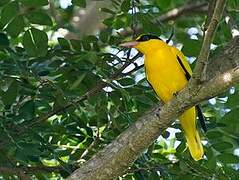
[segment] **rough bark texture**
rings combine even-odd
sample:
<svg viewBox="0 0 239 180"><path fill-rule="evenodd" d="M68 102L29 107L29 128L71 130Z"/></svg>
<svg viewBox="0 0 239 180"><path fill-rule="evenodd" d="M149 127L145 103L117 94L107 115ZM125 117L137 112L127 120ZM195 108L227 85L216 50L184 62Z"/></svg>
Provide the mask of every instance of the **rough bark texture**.
<svg viewBox="0 0 239 180"><path fill-rule="evenodd" d="M223 73L224 72L229 70L239 65L239 55L238 57L239 49L239 38L237 35L231 42L226 45L227 46L219 51L221 52L217 54L213 59L208 61L206 71L206 75L205 79L207 80Z"/></svg>
<svg viewBox="0 0 239 180"><path fill-rule="evenodd" d="M151 110L147 112L144 116L140 118L112 142L108 145L80 168L75 171L68 179L70 180L79 179L113 179L123 173L131 163L133 163L140 154L169 126L170 126L174 119L187 109L204 100L214 96L224 91L231 86L239 82L239 37L235 37L228 45L227 47L220 51L219 55L209 60L206 72L206 81L201 85L195 88L188 86L178 94L178 96L165 105L160 110L158 105Z"/></svg>

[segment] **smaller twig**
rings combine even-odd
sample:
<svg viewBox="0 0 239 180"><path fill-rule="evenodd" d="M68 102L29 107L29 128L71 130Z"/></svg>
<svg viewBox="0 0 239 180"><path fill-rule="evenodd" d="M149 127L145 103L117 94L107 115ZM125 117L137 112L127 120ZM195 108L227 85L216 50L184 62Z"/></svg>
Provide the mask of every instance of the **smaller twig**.
<svg viewBox="0 0 239 180"><path fill-rule="evenodd" d="M222 15L224 9L225 3L226 5L226 0L217 0L215 9L214 10L212 17L207 30L205 33L205 34L202 45L201 50L198 57L197 62L193 75L192 80L192 84L201 84L203 74L205 69L206 63L208 59L210 51L210 46L213 40L217 27Z"/></svg>
<svg viewBox="0 0 239 180"><path fill-rule="evenodd" d="M159 17L157 20L162 22L174 19L184 14L188 13L192 13L192 12L208 5L207 4L206 2L202 2L198 1L199 2L192 2L192 3L181 6L168 11L168 12Z"/></svg>
<svg viewBox="0 0 239 180"><path fill-rule="evenodd" d="M208 8L208 11L206 20L204 24L203 31L205 32L207 29L209 25L209 24L211 21L213 15L214 9L216 6L216 0L210 0Z"/></svg>
<svg viewBox="0 0 239 180"><path fill-rule="evenodd" d="M136 67L130 71L126 73L121 73L125 76L132 74L134 72L135 72L144 67L144 64L141 65Z"/></svg>

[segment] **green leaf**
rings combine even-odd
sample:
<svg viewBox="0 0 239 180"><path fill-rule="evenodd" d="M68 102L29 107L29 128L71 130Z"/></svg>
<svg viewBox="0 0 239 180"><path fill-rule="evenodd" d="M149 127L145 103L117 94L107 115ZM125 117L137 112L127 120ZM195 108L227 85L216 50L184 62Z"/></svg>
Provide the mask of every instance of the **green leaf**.
<svg viewBox="0 0 239 180"><path fill-rule="evenodd" d="M46 76L51 73L50 72L49 70L41 70L43 71L39 71L37 74L40 76Z"/></svg>
<svg viewBox="0 0 239 180"><path fill-rule="evenodd" d="M101 31L99 37L100 40L104 43L106 43L108 41L109 37L109 33L106 31Z"/></svg>
<svg viewBox="0 0 239 180"><path fill-rule="evenodd" d="M11 0L1 0L0 3L0 7L3 6L9 2Z"/></svg>
<svg viewBox="0 0 239 180"><path fill-rule="evenodd" d="M212 41L216 44L221 44L228 40L229 39L233 38L232 37L231 29L225 21L222 21L219 25L217 31L216 35L215 33L214 41Z"/></svg>
<svg viewBox="0 0 239 180"><path fill-rule="evenodd" d="M125 86L127 86L135 84L135 83L134 79L128 77L124 77L126 78L123 78L117 81L122 85Z"/></svg>
<svg viewBox="0 0 239 180"><path fill-rule="evenodd" d="M48 15L48 14L42 11L35 11L27 15L28 20L32 23L35 24L45 25L52 26L52 24L53 24L51 19Z"/></svg>
<svg viewBox="0 0 239 180"><path fill-rule="evenodd" d="M232 109L230 112L226 113L220 121L221 122L225 124L228 124L229 125L233 123L233 124L237 124L238 122L238 120L239 108L235 108L237 109Z"/></svg>
<svg viewBox="0 0 239 180"><path fill-rule="evenodd" d="M1 88L4 90L0 90L0 95L3 102L6 106L11 106L14 101L15 103L16 98L18 94L18 85L16 81L15 80L7 79L6 79L4 83L5 84L4 87Z"/></svg>
<svg viewBox="0 0 239 180"><path fill-rule="evenodd" d="M16 16L8 25L6 29L6 31L11 35L9 36L16 37L23 31L23 30L25 26L25 22L24 21L23 16Z"/></svg>
<svg viewBox="0 0 239 180"><path fill-rule="evenodd" d="M238 164L239 162L239 157L235 155L227 153L224 153L217 156L218 161L219 160L226 164Z"/></svg>
<svg viewBox="0 0 239 180"><path fill-rule="evenodd" d="M70 42L74 50L79 51L81 51L82 47L81 42L80 40L71 39Z"/></svg>
<svg viewBox="0 0 239 180"><path fill-rule="evenodd" d="M77 6L85 8L86 6L86 0L72 0L72 4Z"/></svg>
<svg viewBox="0 0 239 180"><path fill-rule="evenodd" d="M8 47L10 43L9 44L9 40L6 34L0 32L0 48L4 47Z"/></svg>
<svg viewBox="0 0 239 180"><path fill-rule="evenodd" d="M100 11L111 14L114 14L112 15L117 14L115 12L107 8L100 8Z"/></svg>
<svg viewBox="0 0 239 180"><path fill-rule="evenodd" d="M115 19L115 21L113 23L113 28L115 28L117 30L123 27L124 27L124 22L119 18Z"/></svg>
<svg viewBox="0 0 239 180"><path fill-rule="evenodd" d="M114 19L113 17L109 17L111 18L107 18L103 20L103 24L105 24L107 26L112 26Z"/></svg>
<svg viewBox="0 0 239 180"><path fill-rule="evenodd" d="M68 40L64 38L58 38L58 41L62 49L70 49L70 44Z"/></svg>
<svg viewBox="0 0 239 180"><path fill-rule="evenodd" d="M91 43L85 39L83 39L82 44L83 49L87 51L90 51L91 49Z"/></svg>
<svg viewBox="0 0 239 180"><path fill-rule="evenodd" d="M169 8L169 7L171 4L171 0L156 0L156 5L164 10L168 8Z"/></svg>
<svg viewBox="0 0 239 180"><path fill-rule="evenodd" d="M30 143L22 142L18 145L20 145L22 149L18 149L23 153L28 156L31 155L39 156L41 153L40 149L40 145L38 144Z"/></svg>
<svg viewBox="0 0 239 180"><path fill-rule="evenodd" d="M31 6L44 6L48 5L48 0L21 0L21 1L24 5Z"/></svg>
<svg viewBox="0 0 239 180"><path fill-rule="evenodd" d="M35 113L35 105L33 100L29 100L31 101L27 101L19 110L19 116L26 120L29 120L33 118Z"/></svg>
<svg viewBox="0 0 239 180"><path fill-rule="evenodd" d="M233 94L229 95L228 100L226 103L227 104L225 105L231 109L238 108L239 106L239 92L237 91Z"/></svg>
<svg viewBox="0 0 239 180"><path fill-rule="evenodd" d="M154 104L151 99L147 97L147 96L143 94L144 95L136 96L136 100L138 103L139 104L144 107L144 104L146 108L152 106Z"/></svg>
<svg viewBox="0 0 239 180"><path fill-rule="evenodd" d="M201 41L192 39L186 39L183 41L183 45L182 52L187 56L195 56L195 58L198 54L200 50L201 46Z"/></svg>
<svg viewBox="0 0 239 180"><path fill-rule="evenodd" d="M121 11L126 12L128 12L129 11L131 7L130 8L131 4L131 1L129 0L124 0L121 5Z"/></svg>
<svg viewBox="0 0 239 180"><path fill-rule="evenodd" d="M234 146L230 143L228 142L219 142L211 145L217 150L217 151L222 152L226 150L230 149Z"/></svg>
<svg viewBox="0 0 239 180"><path fill-rule="evenodd" d="M117 18L114 19L113 23L113 27L116 29L118 29L129 26L130 20L129 16L128 16L124 14L120 15L118 15Z"/></svg>
<svg viewBox="0 0 239 180"><path fill-rule="evenodd" d="M178 147L176 149L176 153L180 155L182 152L183 154L183 150L184 152L186 147L185 143L180 143Z"/></svg>
<svg viewBox="0 0 239 180"><path fill-rule="evenodd" d="M26 31L23 37L23 45L26 50L28 55L31 56L39 57L44 56L47 54L48 43L48 39L47 34L43 31L39 30L35 28L31 28L30 30Z"/></svg>
<svg viewBox="0 0 239 180"><path fill-rule="evenodd" d="M209 130L206 134L209 139L218 139L222 137L223 135L223 133L219 131L215 130Z"/></svg>
<svg viewBox="0 0 239 180"><path fill-rule="evenodd" d="M93 65L97 60L98 58L96 53L92 51L90 51L88 52L81 57L83 60L86 60L92 63Z"/></svg>
<svg viewBox="0 0 239 180"><path fill-rule="evenodd" d="M1 16L0 23L0 28L3 29L16 15L17 17L17 15L19 11L19 7L18 2L14 1L12 2L11 2L4 6L1 12L0 18Z"/></svg>

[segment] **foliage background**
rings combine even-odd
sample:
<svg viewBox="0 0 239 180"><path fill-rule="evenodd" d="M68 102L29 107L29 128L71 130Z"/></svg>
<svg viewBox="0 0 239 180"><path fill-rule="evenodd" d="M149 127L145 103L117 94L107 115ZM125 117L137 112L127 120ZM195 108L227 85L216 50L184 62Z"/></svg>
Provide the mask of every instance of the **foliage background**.
<svg viewBox="0 0 239 180"><path fill-rule="evenodd" d="M77 0L72 0L72 4L63 9L59 1L35 0L1 0L0 5L0 88L0 174L2 179L62 179L68 176L76 169L117 136L158 101L154 93L147 83L142 66L142 58L133 50L129 51L119 48L118 44L124 40L132 38L132 24L136 33L153 33L165 39L169 37L173 27L175 32L171 43L181 49L194 67L194 61L199 51L203 33L202 29L207 13L207 4L203 1L170 0L166 1L157 0L137 1L112 1L103 5L100 11L105 13L102 21L104 25L89 33L79 31L72 21L76 11L83 10L92 5L93 1ZM201 134L205 147L205 159L198 162L193 161L186 149L184 136L180 130L180 124L176 122L153 144L137 160L120 179L156 179L160 177L164 179L237 179L239 165L239 125L238 121L239 107L238 87L236 86L225 93L202 104L204 114L207 118L208 132ZM239 4L237 0L228 0L225 15L219 26L212 48L212 56L216 55L220 50L232 37L232 30L239 22L238 10ZM169 10L195 4L202 4L202 8L190 9L185 14L162 21L162 18ZM232 20L226 22L226 16Z"/></svg>

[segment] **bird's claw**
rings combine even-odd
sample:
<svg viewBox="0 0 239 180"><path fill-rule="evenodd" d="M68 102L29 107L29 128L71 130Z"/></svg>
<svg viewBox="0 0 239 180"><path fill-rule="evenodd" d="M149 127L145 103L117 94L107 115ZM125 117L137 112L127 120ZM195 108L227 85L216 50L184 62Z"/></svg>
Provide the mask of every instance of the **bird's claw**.
<svg viewBox="0 0 239 180"><path fill-rule="evenodd" d="M172 94L174 95L172 96L177 97L179 93L179 92L176 92Z"/></svg>

